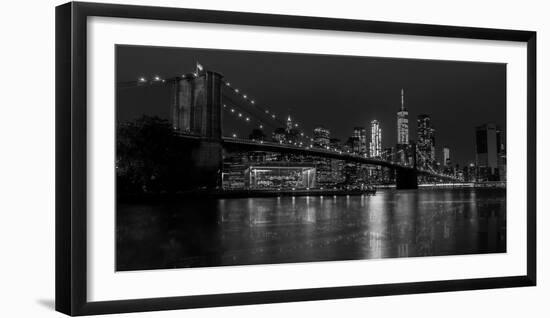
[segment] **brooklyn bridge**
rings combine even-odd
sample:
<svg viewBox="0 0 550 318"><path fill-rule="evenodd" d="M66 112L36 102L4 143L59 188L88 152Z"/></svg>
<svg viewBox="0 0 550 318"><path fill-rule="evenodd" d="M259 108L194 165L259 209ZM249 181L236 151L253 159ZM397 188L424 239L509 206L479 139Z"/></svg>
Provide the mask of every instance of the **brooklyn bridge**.
<svg viewBox="0 0 550 318"><path fill-rule="evenodd" d="M435 182L454 182L459 181L455 176L442 173L430 166L416 164L418 159L427 157L414 143L410 144L409 160L401 160L395 157L383 156L372 157L368 154L317 143L312 136L303 131L296 120L291 124L297 133L297 138L293 140L273 140L266 138L243 137L247 134L224 130L224 121L230 119L243 126L243 131L253 129L260 131L267 131L288 125L284 118L261 106L251 97L237 88L219 72L203 68L199 63L195 72L169 78L155 77L151 79L139 78L135 81L117 83L119 88L135 90L145 89L151 86L165 87L170 94L170 105L163 105L170 108L169 121L174 134L180 139L193 159L193 165L187 168L200 172L202 184L209 188L219 188L223 182L221 179L224 172L224 161L229 153L263 152L273 154L278 154L288 159L288 156L310 157L319 160L334 160L345 163L368 166L374 169L384 169L392 175L391 179L397 189L417 189L420 177L427 178ZM254 162L255 167L273 166L274 162Z"/></svg>

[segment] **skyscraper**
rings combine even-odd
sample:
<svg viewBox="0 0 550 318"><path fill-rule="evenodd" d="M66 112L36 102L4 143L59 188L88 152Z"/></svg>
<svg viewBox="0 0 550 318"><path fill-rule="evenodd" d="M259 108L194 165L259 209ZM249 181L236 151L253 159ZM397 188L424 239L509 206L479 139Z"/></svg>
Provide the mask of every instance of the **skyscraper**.
<svg viewBox="0 0 550 318"><path fill-rule="evenodd" d="M314 145L318 147L321 147L325 148L329 146L330 142L330 130L324 127L316 127L313 132L314 138Z"/></svg>
<svg viewBox="0 0 550 318"><path fill-rule="evenodd" d="M289 114L286 124L286 131L289 132L293 129L293 124L291 118L291 117Z"/></svg>
<svg viewBox="0 0 550 318"><path fill-rule="evenodd" d="M447 146L443 147L443 165L446 167L450 165L450 150Z"/></svg>
<svg viewBox="0 0 550 318"><path fill-rule="evenodd" d="M501 130L495 123L489 123L484 125L476 127L476 165L478 169L478 181L492 181L505 180L505 177L500 178L499 173L499 165L504 149L501 137Z"/></svg>
<svg viewBox="0 0 550 318"><path fill-rule="evenodd" d="M417 122L417 151L419 152L419 156L417 159L421 166L433 166L435 162L435 130L431 122L431 117L426 114L418 115Z"/></svg>
<svg viewBox="0 0 550 318"><path fill-rule="evenodd" d="M355 127L354 129L353 136L354 142L357 144L353 147L354 152L363 153L367 153L367 136L365 127Z"/></svg>
<svg viewBox="0 0 550 318"><path fill-rule="evenodd" d="M373 120L372 122L371 120L371 131L370 152L370 157L379 157L381 156L382 148L382 130L381 130L379 122L377 120Z"/></svg>
<svg viewBox="0 0 550 318"><path fill-rule="evenodd" d="M408 117L408 112L404 105L404 91L405 90L401 89L401 107L397 114L397 145L409 145L409 133L408 120L407 115Z"/></svg>

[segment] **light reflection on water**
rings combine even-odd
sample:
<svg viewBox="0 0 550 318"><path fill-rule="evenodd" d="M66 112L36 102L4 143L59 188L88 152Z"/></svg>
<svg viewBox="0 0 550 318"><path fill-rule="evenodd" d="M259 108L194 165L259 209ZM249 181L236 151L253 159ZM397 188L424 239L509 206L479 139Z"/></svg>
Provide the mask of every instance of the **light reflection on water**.
<svg viewBox="0 0 550 318"><path fill-rule="evenodd" d="M451 190L380 191L374 196L319 196L206 200L164 204L119 204L117 211L117 270L213 266L383 258L506 252L506 203L504 190Z"/></svg>

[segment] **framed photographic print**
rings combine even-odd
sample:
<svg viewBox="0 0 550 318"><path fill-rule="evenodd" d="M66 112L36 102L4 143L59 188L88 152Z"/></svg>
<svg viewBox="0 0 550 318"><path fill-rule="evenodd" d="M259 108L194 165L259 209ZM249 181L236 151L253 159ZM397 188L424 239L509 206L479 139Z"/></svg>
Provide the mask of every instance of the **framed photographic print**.
<svg viewBox="0 0 550 318"><path fill-rule="evenodd" d="M187 9L70 2L56 8L56 309L69 315L83 315L479 289L532 286L536 284L536 148L536 32Z"/></svg>

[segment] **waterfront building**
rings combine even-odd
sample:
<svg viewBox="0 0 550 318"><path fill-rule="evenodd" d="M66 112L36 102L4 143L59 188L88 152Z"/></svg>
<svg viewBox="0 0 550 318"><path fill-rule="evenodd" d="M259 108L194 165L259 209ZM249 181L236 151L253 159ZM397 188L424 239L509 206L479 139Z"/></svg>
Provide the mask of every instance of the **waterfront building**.
<svg viewBox="0 0 550 318"><path fill-rule="evenodd" d="M371 121L371 130L370 153L370 157L377 158L379 158L382 154L382 131L380 127L380 123L376 120L372 120L374 121Z"/></svg>
<svg viewBox="0 0 550 318"><path fill-rule="evenodd" d="M253 164L246 167L244 173L245 187L249 189L306 189L315 187L316 175L316 168L309 163L287 162L274 162L267 164Z"/></svg>

